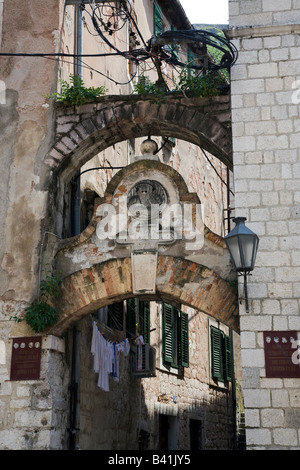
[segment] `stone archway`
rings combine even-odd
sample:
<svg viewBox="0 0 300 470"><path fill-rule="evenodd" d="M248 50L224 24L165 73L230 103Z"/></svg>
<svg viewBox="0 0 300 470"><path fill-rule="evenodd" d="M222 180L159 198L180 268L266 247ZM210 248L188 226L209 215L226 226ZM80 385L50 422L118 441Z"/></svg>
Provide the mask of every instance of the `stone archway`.
<svg viewBox="0 0 300 470"><path fill-rule="evenodd" d="M190 98L175 94L169 96L158 104L152 96L131 95L127 96L108 96L101 98L96 102L83 105L79 107L67 107L58 105L56 111L55 144L45 158L45 163L61 174L63 180L69 180L80 167L96 154L114 144L125 140L149 135L172 136L195 144L205 149L215 156L232 170L232 149L231 126L230 99L229 95L206 98Z"/></svg>
<svg viewBox="0 0 300 470"><path fill-rule="evenodd" d="M61 335L68 327L94 311L106 305L135 296L156 300L163 300L187 305L210 315L238 331L237 296L229 281L234 275L224 240L209 230L197 216L200 201L195 193L190 193L181 175L171 167L157 160L141 157L141 159L127 166L114 175L107 187L104 197L98 200L89 226L79 236L59 241L55 258L55 267L63 273L62 294L59 300L59 308L62 313L59 322L53 330L54 334ZM106 217L103 207L121 210L120 199L125 198L128 202L133 189L145 180L152 182L159 182L166 192L169 204L184 209L186 203L190 209L191 223L200 236L197 243L190 246L187 238L179 236L172 239L170 243L163 238L153 238L149 237L133 240L127 231L125 237L121 241L118 230L111 236L98 231ZM142 258L142 269L147 264L147 275L143 276L134 262L141 254L147 258ZM137 288L135 280L142 276L144 284ZM125 215L130 220L130 211ZM159 206L162 211L164 206Z"/></svg>
<svg viewBox="0 0 300 470"><path fill-rule="evenodd" d="M232 287L212 270L197 263L170 256L159 256L157 267L156 295L147 295L148 300L158 300L173 301L190 306L210 315L239 332L237 296ZM62 293L59 300L59 306L62 313L60 320L53 328L50 333L60 336L72 325L97 309L109 304L134 296L132 286L132 267L130 258L121 258L107 261L77 272L70 275L63 280L61 288Z"/></svg>

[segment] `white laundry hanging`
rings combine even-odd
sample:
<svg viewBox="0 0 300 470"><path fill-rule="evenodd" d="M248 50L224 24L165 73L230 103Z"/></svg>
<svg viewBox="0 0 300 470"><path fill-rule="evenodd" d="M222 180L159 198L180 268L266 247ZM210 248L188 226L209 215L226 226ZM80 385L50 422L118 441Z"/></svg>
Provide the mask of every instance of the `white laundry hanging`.
<svg viewBox="0 0 300 470"><path fill-rule="evenodd" d="M97 386L105 391L109 391L109 376L111 375L115 381L119 382L119 359L121 351L126 356L128 356L130 349L130 344L127 338L120 343L113 343L105 339L105 338L98 329L96 322L93 322L93 327L91 347L91 352L93 355L93 371L98 374Z"/></svg>

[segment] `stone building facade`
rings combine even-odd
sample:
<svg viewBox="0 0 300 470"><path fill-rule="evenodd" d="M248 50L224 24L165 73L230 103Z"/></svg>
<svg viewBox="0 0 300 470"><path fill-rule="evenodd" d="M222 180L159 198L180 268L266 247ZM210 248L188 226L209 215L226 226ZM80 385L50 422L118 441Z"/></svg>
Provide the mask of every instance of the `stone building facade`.
<svg viewBox="0 0 300 470"><path fill-rule="evenodd" d="M229 362L221 364L222 371L212 372L212 330L222 343L238 345L238 322L236 293L231 282L234 276L223 238L228 227L223 218L229 204L227 188L231 181L230 112L228 95L196 101L183 97L160 104L148 98L139 100L134 96L131 78L137 71L135 62L119 57L111 58L103 41L91 34L91 18L77 9L79 2L52 0L46 4L29 0L20 7L12 1L0 2L1 50L9 55L1 56L1 159L3 170L0 176L1 202L0 255L1 259L0 402L0 449L7 449L211 449L235 448L235 390ZM147 175L147 183L158 169L169 196L181 204L202 204L203 250L189 254L182 251L182 240L176 240L176 244L156 250L155 291L142 294L134 290L133 279L136 273L129 248L106 245L103 250L93 236L95 232L98 202L114 199L113 184L131 194L118 178L127 176L127 184L135 174L138 184ZM133 340L131 356L121 357L119 383L110 378L110 392L104 391L97 386L91 350L93 320L109 341L122 342L128 331L127 325L120 329L109 324L106 309L122 301L124 309L123 320L128 318L127 301L136 297L149 306L151 332L149 342L156 354L152 376L140 378L132 374L132 359L136 350ZM40 283L49 272L56 275L60 260L64 278L57 305L61 308L59 322L52 328L36 334L22 318L26 309L40 294ZM150 1L132 1L134 16L144 37L150 39L155 29L154 12L159 11L159 25L165 28L192 29L179 2ZM107 96L94 103L68 108L56 104L46 95L60 90L58 79L68 80L70 73L81 74L86 86L107 86ZM163 316L167 304L176 320L177 356L166 362ZM140 145L150 135L162 149L158 154L141 158ZM126 27L113 36L114 47L132 46L132 32ZM40 354L39 376L29 378L24 375L31 360L39 360ZM103 54L89 63L77 62L77 54ZM187 330L182 323L188 318L188 356L181 357ZM191 222L198 221L193 208ZM133 113L137 101L138 114Z"/></svg>
<svg viewBox="0 0 300 470"><path fill-rule="evenodd" d="M264 353L264 331L280 332L299 331L299 235L300 231L299 216L299 104L299 31L300 9L299 2L289 0L282 2L264 0L254 1L240 1L230 0L229 4L230 22L229 36L235 43L240 53L231 74L232 129L233 135L235 201L236 214L247 217L250 228L259 235L260 242L255 269L249 283L249 295L251 299L251 308L248 315L241 304L240 317L244 392L246 419L247 449L299 449L299 427L300 423L299 378L278 373L276 377L268 378Z"/></svg>
<svg viewBox="0 0 300 470"><path fill-rule="evenodd" d="M163 103L135 97L131 75L154 72L121 57L108 57L106 44L91 35L91 21L85 12L81 42L75 40L80 14L71 1L23 2L21 8L9 0L0 1L0 33L1 55L0 98L1 141L0 314L0 449L236 449L236 412L245 412L247 449L300 449L299 377L296 366L291 377L279 370L271 377L265 357L268 339L299 334L299 136L299 38L300 8L298 0L229 0L229 37L238 50L238 58L231 70L230 110L228 95L206 99L173 98ZM148 250L148 271L156 253L155 292L136 292L132 279L148 281L145 270L135 271L130 248L109 243L104 246L95 241L99 202L115 200L118 188L130 195L132 187L159 171L169 193L190 204L201 202L204 229L202 250L188 255L182 248L182 242ZM117 328L108 321L107 309L122 301L124 322L129 316L128 303L133 297L149 307L151 333L148 344L155 349L155 374L142 378L132 374L135 343L129 356L120 356L119 383L110 378L110 392L98 388L91 349L94 320L108 340L123 343L130 327ZM249 312L245 311L243 285L239 285L239 316L232 281L235 277L223 239L226 234L224 211L234 207L236 216L246 217L250 228L261 238L255 268L249 281ZM59 264L64 272L60 299L61 315L55 327L36 335L22 319L24 311L39 294L39 286L47 265L56 270ZM184 29L192 28L178 1L157 1L160 22L154 24L154 1L132 1L135 17L145 38L150 38L157 27ZM46 95L59 90L58 78L67 80L70 73L81 73L87 86L105 85L109 91L105 97L77 108L56 106ZM182 321L189 318L189 361L171 365L166 362L165 324L161 321L167 311ZM213 369L212 340L215 331L226 345L233 337L236 380ZM15 376L17 351L29 346L41 352L39 377L29 380ZM140 146L150 135L162 149L157 155L141 157ZM114 37L114 47L131 46L135 31L124 28ZM106 54L87 64L75 60L82 47L85 54ZM56 53L75 54L70 61ZM294 360L298 365L297 339ZM227 186L236 194L233 201ZM243 396L236 396L242 386Z"/></svg>

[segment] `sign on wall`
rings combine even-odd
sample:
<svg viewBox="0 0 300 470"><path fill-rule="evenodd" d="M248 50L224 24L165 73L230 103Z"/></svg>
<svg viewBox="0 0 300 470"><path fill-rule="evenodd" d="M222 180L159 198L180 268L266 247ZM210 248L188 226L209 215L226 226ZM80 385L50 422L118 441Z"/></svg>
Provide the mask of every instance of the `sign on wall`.
<svg viewBox="0 0 300 470"><path fill-rule="evenodd" d="M300 342L298 339L296 331L264 331L264 348L265 358L266 378L300 378Z"/></svg>
<svg viewBox="0 0 300 470"><path fill-rule="evenodd" d="M42 336L36 337L28 337L14 338L12 345L11 373L10 380L36 380L40 378L40 366L41 356Z"/></svg>

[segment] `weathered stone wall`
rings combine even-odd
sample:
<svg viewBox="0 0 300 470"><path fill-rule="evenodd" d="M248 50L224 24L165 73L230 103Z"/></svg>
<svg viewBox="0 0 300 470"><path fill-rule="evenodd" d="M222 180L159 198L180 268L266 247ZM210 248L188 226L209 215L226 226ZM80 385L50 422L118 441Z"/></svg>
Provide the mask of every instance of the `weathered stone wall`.
<svg viewBox="0 0 300 470"><path fill-rule="evenodd" d="M10 381L10 368L12 339L5 343L1 341L3 353L0 357L1 370L0 381L0 450L43 450L68 448L68 424L69 398L68 387L70 374L66 360L64 340L53 336L44 336L42 343L41 365L40 380Z"/></svg>
<svg viewBox="0 0 300 470"><path fill-rule="evenodd" d="M49 194L49 182L56 168L57 160L46 160L55 143L55 122L56 116L52 101L46 98L47 94L57 90L57 77L67 78L73 67L65 63L38 57L24 57L22 53L43 53L72 52L75 18L64 13L64 0L51 0L46 3L27 0L20 5L10 1L0 2L0 21L1 45L4 52L20 54L20 56L1 58L0 86L6 85L0 96L1 156L0 190L1 194L0 220L0 320L1 324L0 339L0 449L59 449L68 447L69 382L71 375L71 342L68 331L65 343L51 336L44 335L40 380L10 382L10 366L13 337L34 334L24 322L16 323L11 317L20 317L28 305L37 295L43 248L53 242L52 236L65 216L63 209L59 214L59 205L54 205L53 193ZM121 154L124 165L128 161L127 144L120 146L121 135L117 134L117 140L108 141L100 148L94 147L91 133L80 149L80 155L86 150L91 158L101 150L112 144L109 156L114 152L113 143L117 149L112 160L116 164ZM219 137L224 137L222 155L230 160L230 134L219 120L216 124L212 116L212 122L220 131ZM174 130L179 138L187 137L176 123L175 127L166 126L164 130L168 135ZM65 168L69 165L68 175L73 176L75 170L79 170L74 161L66 159ZM224 97L223 118L228 121L228 97ZM219 179L211 191L220 197ZM131 131L127 138L134 138L145 134ZM87 85L99 85L90 75ZM172 108L166 105L162 110L172 115ZM111 62L103 63L106 73L111 66ZM222 213L220 208L217 227L221 230L220 224ZM68 23L68 32L61 30L64 22ZM109 89L117 94L122 90L118 87ZM69 124L68 119L63 122L58 119L59 126ZM184 165L185 154L182 148L180 157ZM124 66L123 77L127 78L127 70ZM67 133L64 127L62 139ZM217 200L214 205L216 211L218 206ZM65 155L63 151L55 157ZM54 180L59 185L62 181ZM209 110L203 108L204 114Z"/></svg>
<svg viewBox="0 0 300 470"><path fill-rule="evenodd" d="M20 56L1 57L0 79L2 84L0 106L0 135L1 153L0 192L1 196L0 215L1 222L0 233L0 340L1 347L0 362L0 449L49 449L52 445L52 435L58 437L52 448L58 448L65 439L53 430L60 432L60 414L65 405L60 400L60 383L67 374L67 369L63 372L60 352L57 353L47 346L47 340L43 345L41 369L41 379L36 381L10 381L10 368L12 345L12 338L16 336L32 335L32 331L21 332L18 326L11 318L20 316L24 309L36 294L38 282L39 249L41 238L41 222L45 218L46 212L49 170L43 163L44 156L51 144L54 119L53 109L46 97L48 93L56 89L57 76L56 65L54 61L36 57L32 58ZM63 10L63 2L55 0L46 3L27 1L21 7L14 2L0 2L0 35L1 51L16 54L40 52L56 53L59 27ZM49 382L55 370L57 374L55 381L57 388L51 386Z"/></svg>
<svg viewBox="0 0 300 470"><path fill-rule="evenodd" d="M299 304L300 202L299 105L298 95L300 67L299 59L300 51L299 35L300 7L299 2L289 0L283 1L240 1L230 0L230 36L238 48L239 57L231 72L232 81L231 88L235 194L236 215L247 216L249 227L261 237L255 270L249 282L250 312L246 315L243 303L240 307L240 316L242 355L248 448L269 449L300 449L299 428L300 420L299 379L266 378L263 342L263 330L300 330Z"/></svg>
<svg viewBox="0 0 300 470"><path fill-rule="evenodd" d="M234 421L232 389L213 382L210 375L209 317L190 308L186 308L189 315L190 347L190 367L183 372L174 369L169 373L162 363L161 328L161 305L151 302L151 329L156 329L150 333L150 344L156 348L156 377L139 379L130 375L130 358L120 355L120 379L117 383L110 377L110 390L106 393L97 386L97 376L93 371L93 361L90 353L93 317L89 316L80 322L81 336L81 389L79 446L82 450L91 449L113 450L124 449L130 450L139 449L139 438L144 434L148 435L147 450L159 450L159 415L169 416L174 422L175 436L173 441L174 449L186 450L190 448L190 419L199 420L203 427L203 448L209 450L230 450L234 443ZM98 323L100 330L105 333L107 338L118 341L115 332Z"/></svg>

